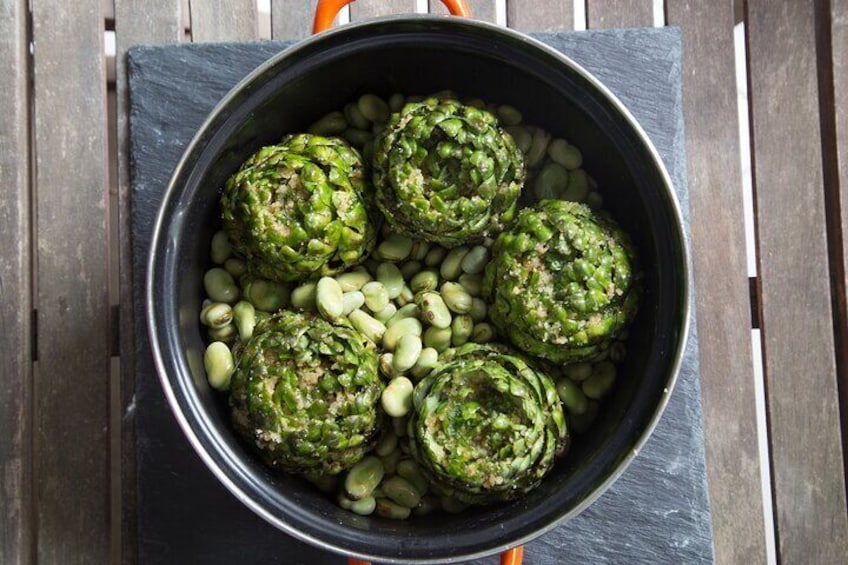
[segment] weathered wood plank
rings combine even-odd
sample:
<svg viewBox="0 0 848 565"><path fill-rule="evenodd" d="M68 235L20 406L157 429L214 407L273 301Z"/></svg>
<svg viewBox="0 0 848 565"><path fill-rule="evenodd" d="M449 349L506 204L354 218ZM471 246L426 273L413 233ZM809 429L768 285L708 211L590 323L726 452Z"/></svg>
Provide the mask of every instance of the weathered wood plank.
<svg viewBox="0 0 848 565"><path fill-rule="evenodd" d="M142 5L134 0L115 0L116 66L116 130L114 134L117 141L117 183L119 247L121 403L120 408L121 436L121 538L112 542L119 543L122 563L131 565L137 562L137 523L135 425L135 357L136 345L134 328L131 206L129 176L129 106L126 61L126 49L137 44L178 42L182 37L185 25L183 19L183 0L149 0Z"/></svg>
<svg viewBox="0 0 848 565"><path fill-rule="evenodd" d="M574 28L574 15L573 2L568 0L558 0L550 2L539 2L535 0L507 0L507 23L508 27L523 31L545 31L570 30Z"/></svg>
<svg viewBox="0 0 848 565"><path fill-rule="evenodd" d="M828 109L832 109L832 137L825 141L825 157L830 176L825 178L828 212L832 217L827 221L830 227L831 265L835 285L836 329L835 333L840 399L840 412L842 416L842 434L843 456L848 456L848 108L845 103L848 98L848 0L831 0L829 17L825 16L825 25L829 26L823 37L830 40L830 45L826 46L832 61L830 80L832 88L827 99ZM845 461L845 475L848 483L848 461Z"/></svg>
<svg viewBox="0 0 848 565"><path fill-rule="evenodd" d="M587 28L605 28L649 27L653 25L653 0L590 0L586 1Z"/></svg>
<svg viewBox="0 0 848 565"><path fill-rule="evenodd" d="M370 18L395 14L404 15L402 14L414 13L416 4L415 0L357 0L350 3L350 17L351 21L358 21Z"/></svg>
<svg viewBox="0 0 848 565"><path fill-rule="evenodd" d="M699 337L701 390L703 401L708 479L710 491L716 563L762 563L766 562L765 531L761 485L751 341L751 307L747 274L739 149L733 45L733 11L729 3L670 0L667 5L669 23L681 26L683 42L683 91L691 229ZM715 233L722 233L722 245L715 245Z"/></svg>
<svg viewBox="0 0 848 565"><path fill-rule="evenodd" d="M283 40L290 40L306 38L311 35L315 9L318 0L271 0L271 24L272 38Z"/></svg>
<svg viewBox="0 0 848 565"><path fill-rule="evenodd" d="M759 237L764 361L767 385L772 467L779 556L783 563L839 563L848 555L848 525L838 405L830 279L826 234L816 50L814 2L747 0L747 23L753 169Z"/></svg>
<svg viewBox="0 0 848 565"><path fill-rule="evenodd" d="M0 83L0 200L3 204L0 208L0 286L0 327L4 327L4 338L0 343L0 465L0 564L25 565L33 562L32 440L32 414L30 410L32 397L31 290L31 273L32 265L29 160L28 43L26 26L27 0L2 0L0 4L0 65L6 76Z"/></svg>
<svg viewBox="0 0 848 565"><path fill-rule="evenodd" d="M189 0L192 42L251 40L258 38L258 22L256 0Z"/></svg>
<svg viewBox="0 0 848 565"><path fill-rule="evenodd" d="M109 555L109 455L108 416L110 355L109 338L108 258L106 140L106 87L103 51L103 22L100 0L82 0L71 3L60 0L33 0L35 169L37 245L38 368L34 385L34 450L38 561L45 563L106 563Z"/></svg>
<svg viewBox="0 0 848 565"><path fill-rule="evenodd" d="M490 22L496 22L496 0L467 0L471 11L471 17L478 20L482 20ZM436 14L447 14L448 11L440 0L429 0L429 12Z"/></svg>

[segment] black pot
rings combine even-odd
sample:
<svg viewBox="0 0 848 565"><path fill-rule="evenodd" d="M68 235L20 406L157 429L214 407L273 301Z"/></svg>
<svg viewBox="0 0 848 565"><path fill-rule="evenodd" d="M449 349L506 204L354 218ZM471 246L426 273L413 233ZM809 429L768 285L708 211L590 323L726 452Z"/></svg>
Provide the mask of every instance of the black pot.
<svg viewBox="0 0 848 565"><path fill-rule="evenodd" d="M357 557L387 562L449 563L495 553L530 540L586 508L622 473L654 428L676 379L688 328L688 256L680 212L667 172L646 135L618 100L590 74L563 55L519 33L480 22L451 17L413 16L352 24L305 40L263 64L224 98L201 127L173 174L155 228L147 279L148 324L155 359L165 393L178 420L195 449L219 480L241 501L277 528L319 547ZM541 486L516 502L432 518L394 521L351 514L303 480L268 469L236 438L229 425L226 402L207 385L202 360L204 345L197 319L202 295L202 274L208 266L208 244L218 221L218 194L226 178L257 148L278 141L283 133L303 130L316 118L365 92L421 94L445 89L521 108L527 121L566 136L584 152L584 167L598 180L608 209L634 238L645 274L645 295L630 334L628 358L616 388L590 432L580 437Z"/></svg>

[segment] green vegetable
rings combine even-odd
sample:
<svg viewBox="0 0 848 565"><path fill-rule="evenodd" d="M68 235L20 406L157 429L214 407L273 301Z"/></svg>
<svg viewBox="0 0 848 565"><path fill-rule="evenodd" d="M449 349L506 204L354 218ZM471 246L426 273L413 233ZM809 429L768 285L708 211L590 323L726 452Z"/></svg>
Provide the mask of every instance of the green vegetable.
<svg viewBox="0 0 848 565"><path fill-rule="evenodd" d="M524 177L523 156L513 140L498 124L496 118L486 111L463 105L456 101L429 98L419 103L408 103L400 113L393 114L387 126L375 141L373 176L378 205L395 231L452 247L499 231L513 218Z"/></svg>
<svg viewBox="0 0 848 565"><path fill-rule="evenodd" d="M204 365L210 386L218 390L227 390L230 386L232 376L235 370L234 360L230 349L225 343L218 341L213 341L206 349L204 355Z"/></svg>
<svg viewBox="0 0 848 565"><path fill-rule="evenodd" d="M409 424L410 436L408 445L413 456L430 479L462 502L481 504L512 499L534 488L552 468L555 458L567 448L569 438L564 417L554 383L524 356L503 346L483 346L468 344L444 353L443 364L416 385Z"/></svg>
<svg viewBox="0 0 848 565"><path fill-rule="evenodd" d="M364 170L359 154L341 139L308 134L287 135L280 144L263 148L248 159L226 183L221 199L223 224L234 250L245 258L251 272L268 279L280 281L295 281L318 275L333 275L361 262L374 246L378 215L366 197Z"/></svg>
<svg viewBox="0 0 848 565"><path fill-rule="evenodd" d="M405 416L410 410L412 403L413 385L408 378L400 376L391 380L382 393L381 402L386 414L395 418Z"/></svg>
<svg viewBox="0 0 848 565"><path fill-rule="evenodd" d="M315 472L333 475L356 464L372 446L380 433L380 412L376 409L383 390L377 367L378 357L374 346L345 322L329 322L315 315L281 311L257 324L250 339L236 348L237 369L232 378L230 401L233 426L270 466L294 473Z"/></svg>
<svg viewBox="0 0 848 565"><path fill-rule="evenodd" d="M371 495L376 487L380 484L384 475L384 468L382 463L378 457L372 456L367 456L353 466L347 473L344 484L347 495L353 500L358 500Z"/></svg>
<svg viewBox="0 0 848 565"><path fill-rule="evenodd" d="M230 304L236 302L239 296L239 290L232 276L224 269L219 267L215 267L206 272L203 279L204 288L209 298L216 302L222 302Z"/></svg>
<svg viewBox="0 0 848 565"><path fill-rule="evenodd" d="M635 253L625 233L609 217L594 213L584 205L556 200L544 200L531 209L523 210L510 230L502 233L493 247L493 257L486 270L483 292L490 306L489 316L500 332L524 352L560 363L590 359L601 353L635 316L639 292Z"/></svg>

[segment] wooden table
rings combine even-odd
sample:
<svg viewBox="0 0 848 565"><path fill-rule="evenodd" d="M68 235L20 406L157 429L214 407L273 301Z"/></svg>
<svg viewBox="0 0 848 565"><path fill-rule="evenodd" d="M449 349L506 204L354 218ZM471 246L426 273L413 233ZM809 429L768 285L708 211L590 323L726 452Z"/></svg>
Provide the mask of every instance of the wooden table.
<svg viewBox="0 0 848 565"><path fill-rule="evenodd" d="M848 561L848 509L845 486L848 431L848 316L846 306L848 203L848 0L750 0L735 9L732 2L663 0L568 0L470 0L475 17L529 30L676 25L683 29L684 101L700 364L715 550L717 563L843 563ZM0 0L0 224L0 288L3 336L0 365L0 564L135 562L132 326L125 50L133 44L305 37L316 0L270 0L270 16L251 0L30 0ZM740 140L733 42L735 22L745 22L748 139ZM428 7L414 0L358 0L348 12L352 20ZM751 160L755 265L747 266L741 154ZM116 57L105 54L104 31L115 41Z"/></svg>

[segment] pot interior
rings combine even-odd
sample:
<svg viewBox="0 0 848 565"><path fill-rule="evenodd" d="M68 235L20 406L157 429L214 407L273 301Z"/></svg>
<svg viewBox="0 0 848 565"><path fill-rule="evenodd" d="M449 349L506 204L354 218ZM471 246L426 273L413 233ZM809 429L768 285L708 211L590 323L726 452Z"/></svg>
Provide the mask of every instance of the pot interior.
<svg viewBox="0 0 848 565"><path fill-rule="evenodd" d="M686 305L685 243L671 187L646 142L605 94L578 68L516 33L454 19L412 18L348 26L302 44L273 59L223 101L189 149L173 179L163 209L152 262L152 328L159 345L166 384L174 391L173 408L180 413L219 477L245 502L278 527L322 546L383 560L429 560L442 563L496 551L528 538L582 509L616 478L653 425L673 383L684 336ZM521 109L526 124L536 124L578 146L584 154L584 169L597 180L607 209L632 236L640 258L645 290L637 319L631 327L626 360L620 371L614 393L602 404L599 416L589 432L575 437L570 451L538 489L513 503L403 521L358 516L342 509L307 482L266 468L231 432L226 399L207 385L202 364L204 344L197 318L203 293L201 276L210 266L208 255L210 236L219 225L218 195L224 182L250 154L262 146L277 142L284 133L303 131L320 116L368 92L387 97L393 93L426 94L444 89Z"/></svg>

